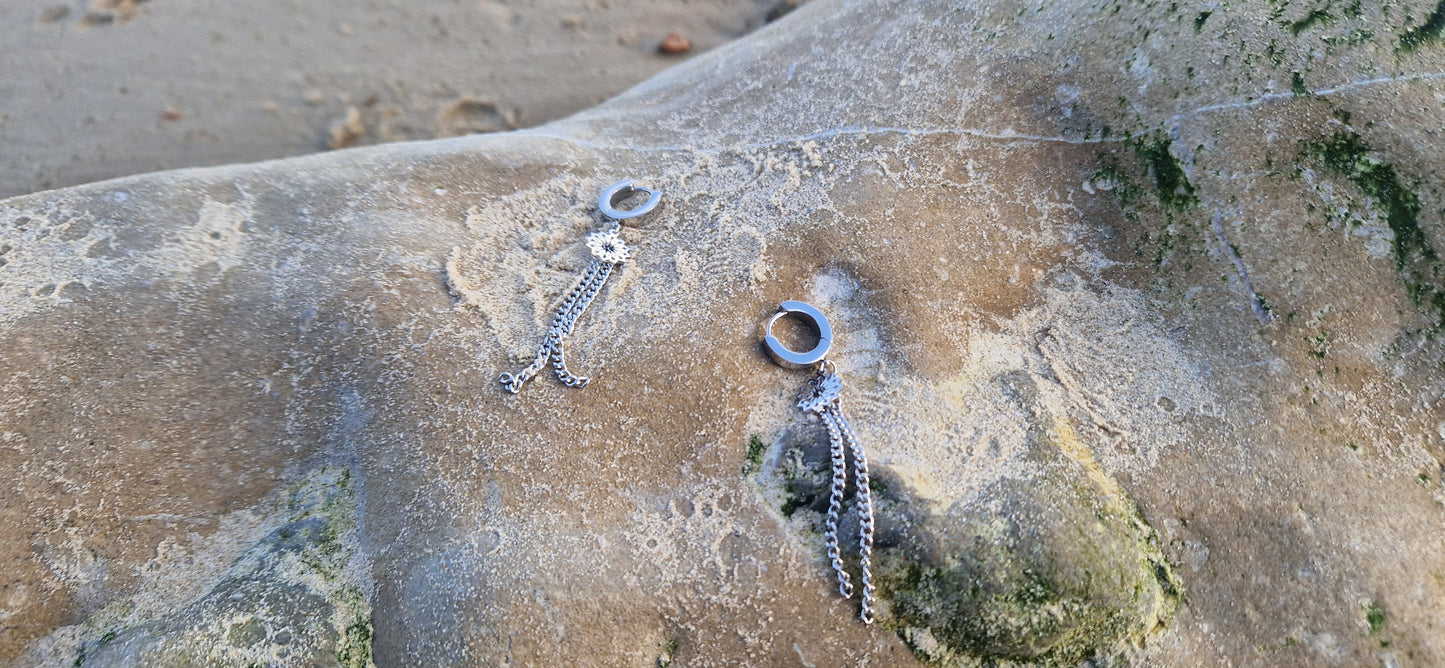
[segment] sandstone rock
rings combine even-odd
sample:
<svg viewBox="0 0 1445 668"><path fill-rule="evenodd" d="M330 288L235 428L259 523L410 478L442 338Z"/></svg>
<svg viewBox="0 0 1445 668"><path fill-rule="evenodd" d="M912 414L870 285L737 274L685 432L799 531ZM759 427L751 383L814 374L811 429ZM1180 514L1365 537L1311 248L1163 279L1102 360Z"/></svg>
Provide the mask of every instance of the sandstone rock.
<svg viewBox="0 0 1445 668"><path fill-rule="evenodd" d="M19 663L182 661L187 642L273 649L287 632L303 656L391 665L911 665L1348 665L1441 664L1445 442L1440 152L1445 76L1430 4L1314 10L1262 3L1198 6L834 1L810 3L749 38L686 63L598 108L537 130L353 150L287 161L143 176L0 201L0 327L8 344L0 365L0 466L16 473L0 500L0 659ZM793 297L821 306L841 332L835 359L846 384L844 403L879 475L881 623L867 628L833 591L818 532L822 431L791 403L807 376L771 365L758 347L758 326L778 302ZM627 176L664 190L664 207L621 231L636 258L611 280L570 341L570 362L595 380L581 392L541 378L512 397L495 380L533 352L555 301L578 275L599 189ZM355 500L355 510L305 517L286 503L301 497ZM369 608L371 648L351 652L357 621ZM308 554L337 581L306 579Z"/></svg>

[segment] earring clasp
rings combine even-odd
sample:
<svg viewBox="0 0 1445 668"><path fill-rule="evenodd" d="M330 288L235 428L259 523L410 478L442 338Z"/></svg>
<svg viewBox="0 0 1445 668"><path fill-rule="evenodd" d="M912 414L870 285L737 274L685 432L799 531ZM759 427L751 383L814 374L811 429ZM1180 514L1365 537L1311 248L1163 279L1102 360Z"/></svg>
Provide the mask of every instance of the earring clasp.
<svg viewBox="0 0 1445 668"><path fill-rule="evenodd" d="M833 337L833 331L826 317L819 309L801 301L785 301L780 306L780 310L769 319L766 326L765 344L770 355L777 364L786 368L795 369L803 368L823 362L830 349ZM809 322L819 335L819 342L811 351L797 352L788 349L772 333L773 324L779 319L790 314L798 315Z"/></svg>
<svg viewBox="0 0 1445 668"><path fill-rule="evenodd" d="M616 220L628 219L643 215L651 211L660 203L661 193L655 190L634 186L633 180L629 179L612 185L601 194L598 201L598 208L604 216ZM637 192L647 192L649 196L646 202L634 209L625 211L615 208L619 203Z"/></svg>

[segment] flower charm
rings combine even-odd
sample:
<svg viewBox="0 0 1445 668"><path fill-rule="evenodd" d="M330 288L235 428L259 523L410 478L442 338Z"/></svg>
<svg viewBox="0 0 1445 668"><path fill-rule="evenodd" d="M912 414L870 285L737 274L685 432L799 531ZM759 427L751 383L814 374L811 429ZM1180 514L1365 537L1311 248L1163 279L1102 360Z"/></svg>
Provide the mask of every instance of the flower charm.
<svg viewBox="0 0 1445 668"><path fill-rule="evenodd" d="M842 387L840 377L835 373L827 373L809 382L810 389L801 396L798 405L803 410L821 413L828 409L831 405L839 399Z"/></svg>
<svg viewBox="0 0 1445 668"><path fill-rule="evenodd" d="M617 229L589 234L587 240L587 246L594 256L602 262L616 264L623 263L629 259L630 251L618 234Z"/></svg>

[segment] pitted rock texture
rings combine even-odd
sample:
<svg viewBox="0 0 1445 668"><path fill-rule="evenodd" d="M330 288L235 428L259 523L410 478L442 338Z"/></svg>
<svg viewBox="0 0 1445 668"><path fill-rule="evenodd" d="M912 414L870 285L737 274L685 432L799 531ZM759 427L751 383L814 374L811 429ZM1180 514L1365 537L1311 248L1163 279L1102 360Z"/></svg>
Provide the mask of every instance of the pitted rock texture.
<svg viewBox="0 0 1445 668"><path fill-rule="evenodd" d="M356 530L341 537L350 585L366 595L375 665L914 665L1435 665L1445 661L1439 627L1445 591L1445 431L1439 127L1445 127L1445 56L1432 3L1374 5L874 2L818 0L750 37L683 64L600 107L533 131L364 149L278 162L137 177L0 201L1 466L16 473L1 497L0 659L27 665L131 638L169 638L181 611L202 609L288 519L277 507L289 486L341 467L355 490ZM820 431L793 403L808 375L774 367L759 348L760 323L785 299L807 299L833 320L844 407L872 458L880 500L880 624L867 628L835 593L818 531ZM556 304L586 262L585 235L602 225L592 205L602 187L629 176L665 192L663 207L621 229L633 253L568 340L569 364L594 382L579 392L541 375L513 397L495 380L532 354ZM322 613L297 613L296 633L341 633Z"/></svg>

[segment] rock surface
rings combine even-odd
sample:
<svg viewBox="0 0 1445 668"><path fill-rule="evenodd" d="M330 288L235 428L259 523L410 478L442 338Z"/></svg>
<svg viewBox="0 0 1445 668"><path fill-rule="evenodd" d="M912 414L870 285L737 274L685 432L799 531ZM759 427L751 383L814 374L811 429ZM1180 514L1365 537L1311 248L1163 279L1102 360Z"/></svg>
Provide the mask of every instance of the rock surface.
<svg viewBox="0 0 1445 668"><path fill-rule="evenodd" d="M752 36L672 69L603 106L533 131L368 148L270 163L149 175L0 201L0 467L15 474L0 496L0 661L42 665L175 663L216 644L346 665L912 665L1437 665L1444 662L1445 354L1440 127L1445 127L1445 5L1218 3L894 3L818 0ZM772 366L758 346L759 325L780 300L818 304L841 331L834 358L845 381L844 402L878 475L880 624L867 628L833 591L819 533L824 433L792 404L807 375ZM512 397L495 380L533 353L556 301L583 267L597 192L627 176L664 190L664 207L621 231L636 257L612 278L569 342L572 366L595 380L580 392L541 377Z"/></svg>

